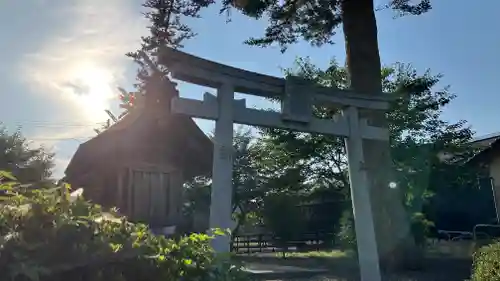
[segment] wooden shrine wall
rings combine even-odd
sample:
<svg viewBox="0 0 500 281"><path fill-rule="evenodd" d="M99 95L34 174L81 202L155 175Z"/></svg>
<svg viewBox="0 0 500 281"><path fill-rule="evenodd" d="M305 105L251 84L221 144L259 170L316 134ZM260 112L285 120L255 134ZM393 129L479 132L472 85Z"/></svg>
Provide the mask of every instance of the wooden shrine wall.
<svg viewBox="0 0 500 281"><path fill-rule="evenodd" d="M182 201L182 175L179 171L170 169L162 169L151 167L142 167L129 167L122 169L119 175L118 192L117 196L120 201L116 203L120 210L133 221L143 222L155 227L177 225L180 221Z"/></svg>

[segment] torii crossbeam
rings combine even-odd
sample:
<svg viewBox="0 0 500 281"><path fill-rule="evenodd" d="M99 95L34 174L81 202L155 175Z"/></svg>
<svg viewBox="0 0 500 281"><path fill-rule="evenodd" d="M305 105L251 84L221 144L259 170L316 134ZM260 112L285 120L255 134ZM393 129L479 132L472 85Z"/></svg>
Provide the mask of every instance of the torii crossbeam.
<svg viewBox="0 0 500 281"><path fill-rule="evenodd" d="M212 188L210 212L210 227L227 229L231 227L232 173L233 166L232 153L233 127L234 123L340 136L345 138L349 169L349 176L362 281L380 281L380 272L373 218L371 207L369 182L363 165L362 139L389 140L388 128L381 128L368 125L367 120L359 118L359 110L387 110L389 106L389 99L387 95L367 96L357 94L351 91L322 87L296 77L284 79L243 70L207 60L170 48L163 48L160 52L160 62L168 66L173 78L192 83L217 89L217 97L206 93L203 101L184 98L173 98L171 111L175 113L216 121L214 147ZM280 113L247 108L244 100L234 100L235 91L260 97L277 98L282 101ZM337 107L342 110L342 115L335 120L318 119L313 116L312 109L314 105L327 105L331 107ZM214 240L213 247L217 252L230 252L230 237L219 237Z"/></svg>

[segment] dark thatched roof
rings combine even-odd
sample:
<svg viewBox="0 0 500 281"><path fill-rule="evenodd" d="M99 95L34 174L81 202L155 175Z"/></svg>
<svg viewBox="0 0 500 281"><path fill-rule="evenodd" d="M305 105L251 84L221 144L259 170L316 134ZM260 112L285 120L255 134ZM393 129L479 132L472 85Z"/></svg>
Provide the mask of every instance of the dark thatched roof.
<svg viewBox="0 0 500 281"><path fill-rule="evenodd" d="M70 162L65 172L68 182L73 182L87 175L100 173L101 169L136 161L142 161L161 164L169 163L182 170L186 177L209 174L211 171L213 144L190 117L170 113L170 101L172 96L179 96L174 84L169 81L164 81L163 86L156 89L150 89L144 97L144 102L102 133L80 145Z"/></svg>
<svg viewBox="0 0 500 281"><path fill-rule="evenodd" d="M500 150L500 134L496 133L497 134L493 134L480 138L473 141L473 146L482 149L477 154L468 161L468 163L473 165L478 164L486 164L492 161L492 157Z"/></svg>

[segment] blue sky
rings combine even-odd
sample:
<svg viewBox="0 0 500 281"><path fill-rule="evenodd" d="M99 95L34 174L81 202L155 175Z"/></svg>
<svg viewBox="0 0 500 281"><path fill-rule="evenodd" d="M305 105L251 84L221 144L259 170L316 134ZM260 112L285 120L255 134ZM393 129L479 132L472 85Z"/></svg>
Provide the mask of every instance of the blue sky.
<svg viewBox="0 0 500 281"><path fill-rule="evenodd" d="M36 145L44 144L56 152L56 175L60 176L79 143L94 135L92 128L105 119L103 108L116 109L116 86L129 87L133 81L136 67L124 54L137 49L140 36L146 33L146 23L140 13L142 0L81 0L77 1L59 0L30 0L26 1L2 1L0 5L0 51L0 82L3 105L0 120L12 128L20 125L26 137ZM433 72L445 74L441 86L451 85L451 90L459 96L444 112L444 117L452 121L466 119L479 136L500 130L500 123L493 121L500 117L498 109L500 98L496 81L500 64L500 34L496 29L500 24L497 12L500 8L500 0L485 0L479 5L458 5L456 0L433 0L434 10L422 16L394 19L391 11L377 13L381 57L384 64L399 62L412 63L420 72L430 68ZM279 76L281 67L289 67L296 56L310 56L313 62L324 67L333 56L340 62L345 61L344 44L340 29L335 39L336 45L314 48L305 43L292 46L284 55L276 48L263 49L242 45L246 37L260 35L266 23L245 18L234 12L231 23L226 23L226 17L217 13L219 7L215 6L203 12L201 19L191 21L190 25L200 35L186 43L185 51L216 61L253 71ZM180 89L183 96L200 97L204 89L182 85ZM89 95L77 94L75 88L87 88ZM252 105L264 105L258 99L247 101ZM210 124L204 122L200 124L204 130L211 130Z"/></svg>

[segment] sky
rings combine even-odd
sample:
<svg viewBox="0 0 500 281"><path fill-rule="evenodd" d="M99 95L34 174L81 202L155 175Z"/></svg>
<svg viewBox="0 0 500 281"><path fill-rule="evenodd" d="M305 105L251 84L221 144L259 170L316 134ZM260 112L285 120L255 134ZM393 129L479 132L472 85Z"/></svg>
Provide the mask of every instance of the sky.
<svg viewBox="0 0 500 281"><path fill-rule="evenodd" d="M0 113L0 121L12 130L20 126L24 136L36 146L43 145L56 153L55 177L60 177L79 144L96 135L92 130L107 119L103 109L117 110L117 86L131 90L137 67L124 53L138 49L141 35L147 35L147 22L142 15L141 0L37 0L15 1L0 1L0 86L0 95L4 105ZM433 0L433 10L422 16L395 19L391 11L378 12L379 44L382 63L387 65L397 62L411 63L421 73L428 69L437 74L444 74L440 86L450 85L457 98L444 111L443 118L450 121L466 120L478 136L500 131L499 113L500 95L497 85L500 62L500 33L496 30L500 23L497 12L500 8L500 0L483 0L479 6L450 0ZM284 55L275 47L266 48L248 47L242 42L249 37L261 35L266 25L265 20L248 19L234 12L229 23L225 15L218 15L219 6L215 5L203 11L200 19L190 20L189 24L199 35L186 43L184 51L208 59L252 71L278 76L282 75L282 68L290 67L296 57L309 56L315 64L324 68L333 57L343 64L346 57L341 29L334 38L335 44L319 48L310 46L304 42L291 46ZM182 96L200 98L205 89L181 84L179 88ZM265 107L263 100L248 98L247 105ZM212 130L210 122L200 122L200 127L207 132Z"/></svg>

